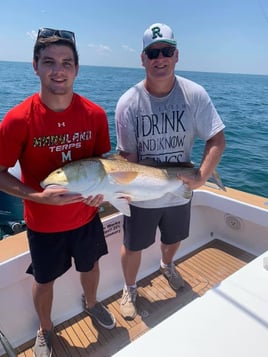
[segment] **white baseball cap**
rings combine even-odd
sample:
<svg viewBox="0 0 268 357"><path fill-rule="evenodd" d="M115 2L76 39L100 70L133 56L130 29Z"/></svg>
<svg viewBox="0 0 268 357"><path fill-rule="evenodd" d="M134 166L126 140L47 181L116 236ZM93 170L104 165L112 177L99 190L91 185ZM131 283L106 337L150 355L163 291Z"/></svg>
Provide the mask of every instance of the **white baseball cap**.
<svg viewBox="0 0 268 357"><path fill-rule="evenodd" d="M177 45L172 29L168 26L164 24L160 23L155 23L150 26L144 33L143 38L143 50L144 50L151 45L155 43L162 42L168 43L169 44L175 46Z"/></svg>

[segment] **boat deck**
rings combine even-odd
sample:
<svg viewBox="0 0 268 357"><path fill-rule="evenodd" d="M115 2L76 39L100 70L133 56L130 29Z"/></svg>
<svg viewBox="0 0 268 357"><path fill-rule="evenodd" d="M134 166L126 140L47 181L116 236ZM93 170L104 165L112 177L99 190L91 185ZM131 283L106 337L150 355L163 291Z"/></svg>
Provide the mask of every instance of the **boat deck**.
<svg viewBox="0 0 268 357"><path fill-rule="evenodd" d="M120 307L121 291L107 299L103 301L115 315L117 323L115 329L107 330L94 323L84 312L67 321L56 326L53 344L53 357L71 356L69 357L87 356L106 357L111 356L123 347L156 325L161 321L210 289L255 258L255 256L249 253L217 239L176 261L176 265L186 283L184 289L176 293L169 286L166 280L158 271L143 279L138 282L138 293L137 304L138 314L133 321L125 321L120 314ZM17 348L18 357L25 357L32 356L33 339L26 344Z"/></svg>

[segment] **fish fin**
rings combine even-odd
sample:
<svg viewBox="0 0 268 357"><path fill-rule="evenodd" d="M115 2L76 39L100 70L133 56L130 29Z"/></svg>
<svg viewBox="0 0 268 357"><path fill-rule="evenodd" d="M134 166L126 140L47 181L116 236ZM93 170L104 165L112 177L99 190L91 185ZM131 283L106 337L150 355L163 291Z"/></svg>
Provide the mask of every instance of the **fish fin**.
<svg viewBox="0 0 268 357"><path fill-rule="evenodd" d="M215 169L212 173L212 177L217 185L218 185L218 187L224 191L226 191L226 189L219 175Z"/></svg>
<svg viewBox="0 0 268 357"><path fill-rule="evenodd" d="M190 161L191 162L162 162L157 165L157 167L166 169L171 168L194 168L195 166L195 164L194 163Z"/></svg>
<svg viewBox="0 0 268 357"><path fill-rule="evenodd" d="M113 180L119 184L124 185L128 184L134 180L138 175L138 172L134 171L128 171L130 172L123 171L120 171L116 172L111 172L110 171L109 176L111 176Z"/></svg>
<svg viewBox="0 0 268 357"><path fill-rule="evenodd" d="M119 196L121 197L116 197L110 200L110 203L118 210L122 213L127 216L128 216L132 215L130 213L129 201L127 197L125 197Z"/></svg>
<svg viewBox="0 0 268 357"><path fill-rule="evenodd" d="M144 159L140 161L139 162L140 165L143 165L147 166L156 167L158 166L157 161L151 158L147 158L145 159Z"/></svg>
<svg viewBox="0 0 268 357"><path fill-rule="evenodd" d="M109 155L102 157L109 160L119 160L126 161L128 160L119 154L107 154Z"/></svg>
<svg viewBox="0 0 268 357"><path fill-rule="evenodd" d="M193 162L159 162L155 160L150 158L147 158L140 161L139 164L147 166L150 166L162 169L175 168L194 168L194 166L195 166Z"/></svg>

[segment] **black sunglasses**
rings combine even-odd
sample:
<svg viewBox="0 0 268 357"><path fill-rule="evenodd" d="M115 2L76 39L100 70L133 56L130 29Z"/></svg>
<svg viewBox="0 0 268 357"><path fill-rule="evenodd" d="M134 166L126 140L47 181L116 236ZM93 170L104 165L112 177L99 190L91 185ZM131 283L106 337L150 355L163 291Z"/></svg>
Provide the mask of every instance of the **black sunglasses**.
<svg viewBox="0 0 268 357"><path fill-rule="evenodd" d="M71 41L75 44L75 36L74 32L69 31L65 30L59 30L48 28L41 28L40 30L39 28L37 39L42 38L47 38L51 37L56 36L62 39L65 39Z"/></svg>
<svg viewBox="0 0 268 357"><path fill-rule="evenodd" d="M176 49L176 47L172 46L168 46L170 47L156 48L149 48L144 51L147 56L150 60L159 58L158 57L161 52L164 57L171 57L173 56Z"/></svg>

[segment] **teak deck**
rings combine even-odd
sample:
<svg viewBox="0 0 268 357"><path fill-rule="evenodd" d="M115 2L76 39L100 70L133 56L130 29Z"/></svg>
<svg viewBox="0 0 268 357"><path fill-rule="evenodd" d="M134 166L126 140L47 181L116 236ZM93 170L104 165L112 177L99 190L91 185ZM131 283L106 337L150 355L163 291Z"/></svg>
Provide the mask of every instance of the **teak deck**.
<svg viewBox="0 0 268 357"><path fill-rule="evenodd" d="M170 288L166 280L158 271L143 279L138 282L138 295L137 302L138 314L134 321L125 321L120 314L120 307L121 291L107 299L104 302L114 314L117 322L115 329L107 330L94 323L84 312L65 322L55 327L55 334L53 342L53 357L79 357L83 356L106 357L111 356L123 347L176 311L190 302L197 297L202 295L208 290L255 258L252 254L219 240L213 241L176 262L177 267L185 281L185 288L177 293ZM19 357L27 357L32 356L32 348L34 340L16 349Z"/></svg>

